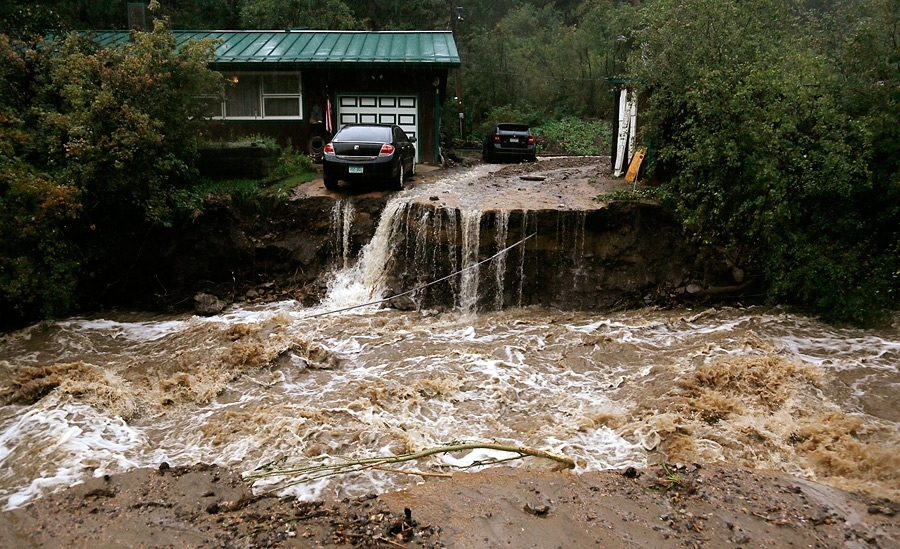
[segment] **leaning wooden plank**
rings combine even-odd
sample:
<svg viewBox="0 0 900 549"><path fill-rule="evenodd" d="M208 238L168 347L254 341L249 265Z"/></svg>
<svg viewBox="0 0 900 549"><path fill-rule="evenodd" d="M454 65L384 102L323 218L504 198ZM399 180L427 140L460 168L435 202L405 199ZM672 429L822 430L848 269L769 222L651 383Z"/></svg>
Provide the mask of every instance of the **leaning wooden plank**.
<svg viewBox="0 0 900 549"><path fill-rule="evenodd" d="M624 179L628 182L634 183L636 180L641 166L645 156L645 148L638 148L631 162L628 170Z"/></svg>

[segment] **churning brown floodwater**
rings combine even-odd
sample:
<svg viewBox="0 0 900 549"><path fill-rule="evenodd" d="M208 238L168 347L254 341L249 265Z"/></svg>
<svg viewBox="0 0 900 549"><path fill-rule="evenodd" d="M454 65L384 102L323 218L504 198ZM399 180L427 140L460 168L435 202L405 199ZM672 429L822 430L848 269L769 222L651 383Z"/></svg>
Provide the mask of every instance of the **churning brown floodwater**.
<svg viewBox="0 0 900 549"><path fill-rule="evenodd" d="M740 465L786 471L847 489L864 488L885 495L900 496L900 419L898 415L900 339L897 328L875 331L839 329L776 310L663 311L647 310L606 315L561 313L547 310L512 310L481 315L429 314L383 310L306 318L309 312L290 301L208 317L154 318L128 315L71 319L39 325L4 337L0 357L3 392L35 402L6 404L0 410L0 491L5 507L18 506L46 490L65 486L90 476L159 465L213 462L246 471L284 456L288 463L406 453L455 441L490 441L548 449L575 458L581 470L619 468L664 460L686 463L723 460ZM291 488L293 493L324 497L388 490L418 478L376 471L336 482L323 480ZM503 456L484 452L465 456L436 457L418 466L435 472L452 463ZM545 464L527 461L522 466L541 467Z"/></svg>
<svg viewBox="0 0 900 549"><path fill-rule="evenodd" d="M7 509L81 480L141 467L215 463L246 472L283 457L287 466L412 452L457 441L495 442L548 450L574 458L580 471L669 463L725 461L738 465L784 471L845 489L861 489L898 499L900 491L900 324L879 331L837 328L777 309L643 310L610 314L566 313L545 309L514 309L480 314L407 312L372 307L315 317L336 305L333 301L311 310L291 301L233 308L220 315L156 317L125 313L48 322L0 337L0 502ZM308 498L341 497L402 487L420 477L375 470L357 475L317 479L284 490ZM467 454L440 455L397 467L437 473L453 466L508 457L498 452L477 450ZM527 458L518 466L539 468L553 465Z"/></svg>

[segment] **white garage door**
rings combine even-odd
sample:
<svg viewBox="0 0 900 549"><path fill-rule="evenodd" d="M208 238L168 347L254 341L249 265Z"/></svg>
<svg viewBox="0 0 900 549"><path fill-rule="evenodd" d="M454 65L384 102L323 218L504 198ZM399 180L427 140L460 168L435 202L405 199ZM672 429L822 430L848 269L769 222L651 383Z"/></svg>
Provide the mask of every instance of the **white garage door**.
<svg viewBox="0 0 900 549"><path fill-rule="evenodd" d="M349 124L362 123L397 124L411 137L418 137L418 105L417 96L373 95L339 95L337 99L338 107L337 118L339 127ZM418 162L418 147L416 147L417 153L416 157Z"/></svg>

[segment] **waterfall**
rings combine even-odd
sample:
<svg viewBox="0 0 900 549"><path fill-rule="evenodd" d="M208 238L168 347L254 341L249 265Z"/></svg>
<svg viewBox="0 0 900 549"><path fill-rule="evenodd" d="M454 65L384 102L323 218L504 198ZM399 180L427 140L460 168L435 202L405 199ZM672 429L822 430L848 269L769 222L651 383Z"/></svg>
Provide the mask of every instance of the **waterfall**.
<svg viewBox="0 0 900 549"><path fill-rule="evenodd" d="M575 212L571 217L571 232L564 230L562 238L565 239L561 244L561 249L571 249L571 258L573 286L580 287L586 283L590 275L585 266L586 212Z"/></svg>
<svg viewBox="0 0 900 549"><path fill-rule="evenodd" d="M459 239L459 233L458 229L459 225L457 216L455 210L445 209L447 221L446 235L447 249L446 257L453 271L459 270L460 265L457 261L458 256L457 251L457 243ZM459 303L459 285L457 280L453 280L450 285L451 291L453 294L453 303ZM435 267L439 269L442 258L436 258ZM439 240L439 234L436 234L435 240ZM436 273L441 271L435 270Z"/></svg>
<svg viewBox="0 0 900 549"><path fill-rule="evenodd" d="M507 254L501 254L492 260L495 281L494 306L494 310L502 310L504 303L504 288L506 269L506 262ZM495 220L495 236L494 241L497 249L504 249L507 245L509 218L509 212L505 210L501 210L497 212Z"/></svg>
<svg viewBox="0 0 900 549"><path fill-rule="evenodd" d="M513 301L522 302L522 277L525 271L525 250L516 252L518 279L510 281L508 253L500 254L484 264L480 262L508 246L510 213L504 210L493 212L492 240L483 251L481 234L484 212L478 209L461 209L450 207L435 207L415 200L411 193L400 193L389 201L382 212L372 240L361 249L358 261L352 266L349 251L349 226L355 213L352 204L344 201L334 206L335 247L343 253L335 264L340 270L334 274L323 306L333 309L342 309L379 301L391 295L404 294L402 307L450 306L464 313L474 313L480 309L499 310ZM507 293L506 284L515 284ZM523 218L523 231L529 220Z"/></svg>
<svg viewBox="0 0 900 549"><path fill-rule="evenodd" d="M460 211L462 218L462 233L461 268L458 307L464 312L473 312L477 309L479 278L479 268L475 266L479 262L480 226L482 214L481 210Z"/></svg>
<svg viewBox="0 0 900 549"><path fill-rule="evenodd" d="M519 252L520 254L520 259L517 272L516 306L521 307L523 304L524 282L525 278L526 251L526 247L522 246ZM526 235L530 234L531 230L528 223L529 217L529 211L525 209L522 213L521 234Z"/></svg>
<svg viewBox="0 0 900 549"><path fill-rule="evenodd" d="M409 202L398 196L389 201L384 209L372 240L362 248L359 259L355 264L336 273L329 285L328 292L323 304L329 308L339 308L356 306L382 299L385 289L385 280L393 250L391 244L396 240L395 233L405 229L405 220Z"/></svg>
<svg viewBox="0 0 900 549"><path fill-rule="evenodd" d="M334 251L335 259L339 259L343 269L348 269L350 262L350 240L352 224L355 217L355 208L352 201L345 199L339 199L335 203L332 209L332 233L334 237L332 246Z"/></svg>

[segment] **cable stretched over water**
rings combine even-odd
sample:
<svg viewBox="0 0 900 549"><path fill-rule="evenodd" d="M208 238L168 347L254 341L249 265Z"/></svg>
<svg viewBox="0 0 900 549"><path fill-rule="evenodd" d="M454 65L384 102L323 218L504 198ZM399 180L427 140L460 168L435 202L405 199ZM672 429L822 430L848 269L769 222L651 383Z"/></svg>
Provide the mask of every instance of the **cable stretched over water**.
<svg viewBox="0 0 900 549"><path fill-rule="evenodd" d="M317 313L305 316L303 319L314 318L364 307L381 304L412 293L430 286L444 281L470 269L475 268L494 259L526 241L537 234L533 233L499 251L493 255L472 265L458 270L441 278L387 298L337 309Z"/></svg>

